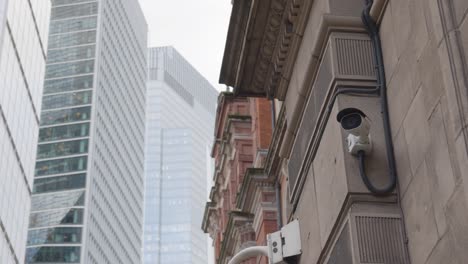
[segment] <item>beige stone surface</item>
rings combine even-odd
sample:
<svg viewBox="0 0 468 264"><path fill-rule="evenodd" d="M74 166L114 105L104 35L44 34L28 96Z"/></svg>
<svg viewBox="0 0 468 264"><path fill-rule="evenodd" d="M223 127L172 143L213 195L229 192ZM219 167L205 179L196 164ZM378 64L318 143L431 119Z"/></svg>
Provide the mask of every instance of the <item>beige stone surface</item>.
<svg viewBox="0 0 468 264"><path fill-rule="evenodd" d="M301 258L307 260L305 263L315 263L318 259L322 250L320 238L320 227L317 207L316 190L314 180L313 170L311 169L308 174L304 187L303 193L298 203L297 212L295 218L299 219L301 234L301 240L303 252Z"/></svg>
<svg viewBox="0 0 468 264"><path fill-rule="evenodd" d="M454 242L451 236L451 234L446 233L438 242L436 246L434 248L426 263L427 264L464 264L464 262L462 262L455 257L455 251L454 246L455 248Z"/></svg>
<svg viewBox="0 0 468 264"><path fill-rule="evenodd" d="M322 247L324 246L339 214L347 194L347 181L344 166L343 148L340 129L338 122L328 122L320 145L313 163L314 176L316 185L318 210L320 229L320 239ZM336 116L337 111L335 106L335 111L333 111L332 116Z"/></svg>
<svg viewBox="0 0 468 264"><path fill-rule="evenodd" d="M436 105L440 100L440 98L444 93L442 72L441 70L439 57L437 53L437 44L434 40L430 40L425 47L422 53L417 62L417 69L419 80L422 85L421 87L424 91L424 103L426 111L426 117L429 118L433 111Z"/></svg>
<svg viewBox="0 0 468 264"><path fill-rule="evenodd" d="M451 118L448 106L448 103L445 95L441 97L440 106L442 111L444 123L447 135L447 140L452 167L456 184L457 186L461 182L462 176L462 172L460 169L460 164L458 160L456 136L452 126L450 124L450 120ZM468 170L467 166L464 171Z"/></svg>
<svg viewBox="0 0 468 264"><path fill-rule="evenodd" d="M463 48L466 56L467 54L468 56L468 20L466 17L465 19L461 25L460 28L460 32Z"/></svg>
<svg viewBox="0 0 468 264"><path fill-rule="evenodd" d="M426 114L424 104L423 90L421 88L417 94L412 103L410 108L404 121L405 137L406 141L408 144L408 151L411 169L414 175L416 171L420 166L425 157L426 152L429 146L430 140L430 136L428 130L428 123L426 118Z"/></svg>
<svg viewBox="0 0 468 264"><path fill-rule="evenodd" d="M452 0L453 4L453 8L454 12L456 25L460 25L462 22L464 18L465 20L468 10L468 1L464 0Z"/></svg>
<svg viewBox="0 0 468 264"><path fill-rule="evenodd" d="M411 183L402 202L403 209L405 214L405 220L408 232L410 255L412 263L417 264L424 263L438 240L437 229L434 216L434 212L431 199L430 188L428 181L426 165L423 162L415 174Z"/></svg>
<svg viewBox="0 0 468 264"><path fill-rule="evenodd" d="M461 180L464 186L466 202L468 203L468 160L467 145L468 145L462 133L455 142L457 162L460 167L461 176Z"/></svg>
<svg viewBox="0 0 468 264"><path fill-rule="evenodd" d="M426 4L424 5L425 15L428 27L429 37L437 43L439 43L442 41L443 33L439 10L438 3L439 0L425 0Z"/></svg>
<svg viewBox="0 0 468 264"><path fill-rule="evenodd" d="M395 39L396 44L398 53L397 53L399 58L404 52L409 43L411 35L411 21L410 4L409 6L410 1L406 0L393 0L389 2L389 6L391 10L393 18Z"/></svg>
<svg viewBox="0 0 468 264"><path fill-rule="evenodd" d="M401 192L401 195L404 196L409 185L412 179L412 174L409 159L408 152L408 148L407 143L405 137L404 128L401 128L394 140L394 144L395 158L397 169L397 174Z"/></svg>
<svg viewBox="0 0 468 264"><path fill-rule="evenodd" d="M410 25L406 25L411 27L411 47L415 54L416 58L419 58L429 39L429 35L428 32L426 19L424 11L424 6L427 5L426 0L414 0L409 2L410 14Z"/></svg>
<svg viewBox="0 0 468 264"><path fill-rule="evenodd" d="M449 152L442 111L440 105L439 105L434 112L429 121L430 136L431 142L426 159L428 182L430 186L431 195L433 203L435 217L437 225L437 230L440 236L444 234L446 230L446 226L445 209L446 205L454 191L455 187L455 181Z"/></svg>
<svg viewBox="0 0 468 264"><path fill-rule="evenodd" d="M387 13L386 11L384 15L380 27L380 33L382 45L384 62L385 62L385 72L387 80L391 80L393 76L398 60L396 41L394 32L394 28L392 12L391 8L387 8Z"/></svg>
<svg viewBox="0 0 468 264"><path fill-rule="evenodd" d="M456 190L453 196L448 204L446 215L447 215L447 221L452 239L453 239L453 246L456 253L452 256L465 264L468 257L468 229L467 225L468 219L468 208L467 203L465 197L466 194L463 187L459 186Z"/></svg>
<svg viewBox="0 0 468 264"><path fill-rule="evenodd" d="M392 77L388 82L387 92L389 105L391 127L393 136L397 134L401 126L410 106L414 96L414 92L412 88L413 80L413 76L411 75L410 66L409 64L403 65L400 61Z"/></svg>

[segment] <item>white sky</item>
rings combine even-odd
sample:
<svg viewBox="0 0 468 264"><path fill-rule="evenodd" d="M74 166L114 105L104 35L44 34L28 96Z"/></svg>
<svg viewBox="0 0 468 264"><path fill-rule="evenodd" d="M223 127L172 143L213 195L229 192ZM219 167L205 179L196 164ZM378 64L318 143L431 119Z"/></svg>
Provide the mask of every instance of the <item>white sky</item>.
<svg viewBox="0 0 468 264"><path fill-rule="evenodd" d="M218 84L220 70L224 49L231 10L231 0L139 0L144 11L149 28L149 43L150 47L171 45L175 47L210 83L219 90L225 90L224 86Z"/></svg>

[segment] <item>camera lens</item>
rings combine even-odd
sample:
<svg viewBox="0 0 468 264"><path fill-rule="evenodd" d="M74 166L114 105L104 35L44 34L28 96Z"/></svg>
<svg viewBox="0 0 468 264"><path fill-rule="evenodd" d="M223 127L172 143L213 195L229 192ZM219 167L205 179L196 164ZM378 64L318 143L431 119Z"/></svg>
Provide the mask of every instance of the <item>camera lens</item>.
<svg viewBox="0 0 468 264"><path fill-rule="evenodd" d="M352 114L345 115L341 120L341 124L343 128L343 129L348 130L356 128L360 126L362 122L362 118L360 114L356 113L350 113Z"/></svg>

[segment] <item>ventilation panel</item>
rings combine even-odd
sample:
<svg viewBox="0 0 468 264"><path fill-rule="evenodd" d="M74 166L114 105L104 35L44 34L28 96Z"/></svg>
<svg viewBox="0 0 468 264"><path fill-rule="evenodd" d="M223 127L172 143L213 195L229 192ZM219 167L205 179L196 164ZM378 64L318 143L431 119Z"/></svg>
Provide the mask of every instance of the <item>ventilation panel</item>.
<svg viewBox="0 0 468 264"><path fill-rule="evenodd" d="M388 213L382 213L362 212L349 214L338 237L332 246L327 261L324 263L331 264L341 264L345 263L354 264L410 264L404 240L404 233L400 215L393 213L396 211L390 209ZM378 211L382 208L375 204L374 208L367 207L364 211Z"/></svg>

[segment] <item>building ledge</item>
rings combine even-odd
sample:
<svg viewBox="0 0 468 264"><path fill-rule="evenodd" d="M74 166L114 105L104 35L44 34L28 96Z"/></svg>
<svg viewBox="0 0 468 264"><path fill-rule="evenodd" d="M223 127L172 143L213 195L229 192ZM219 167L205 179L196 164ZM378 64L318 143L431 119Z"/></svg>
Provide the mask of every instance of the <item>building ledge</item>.
<svg viewBox="0 0 468 264"><path fill-rule="evenodd" d="M265 97L283 99L286 91L277 91L278 87L283 78L284 72L291 72L292 62L297 55L298 49L312 1L302 0L268 0L258 1L247 0L243 1L234 1L220 76L220 83L234 87L234 96L259 97ZM292 53L289 51L293 47Z"/></svg>

